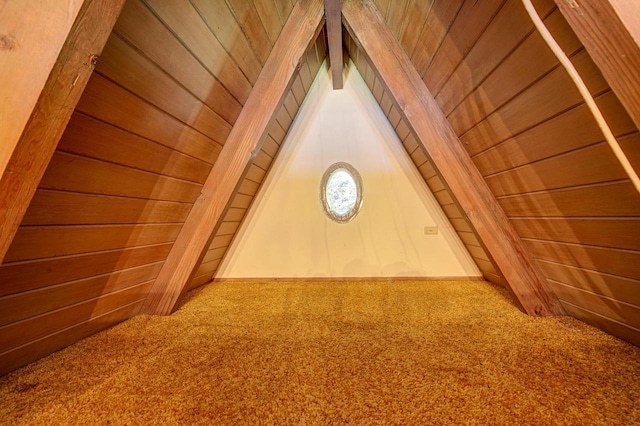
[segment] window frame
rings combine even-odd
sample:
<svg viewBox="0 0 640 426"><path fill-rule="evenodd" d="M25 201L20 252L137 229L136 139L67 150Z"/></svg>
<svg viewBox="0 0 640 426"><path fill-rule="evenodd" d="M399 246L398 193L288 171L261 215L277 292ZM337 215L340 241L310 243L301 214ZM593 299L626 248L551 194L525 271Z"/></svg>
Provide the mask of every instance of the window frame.
<svg viewBox="0 0 640 426"><path fill-rule="evenodd" d="M359 173L351 164L344 162L336 162L327 168L322 177L320 187L320 198L324 213L334 222L345 224L353 220L361 210L363 202L363 184L362 179ZM348 212L343 215L340 215L331 210L326 198L328 182L333 173L340 169L343 169L351 176L355 183L357 192L356 201L353 207Z"/></svg>

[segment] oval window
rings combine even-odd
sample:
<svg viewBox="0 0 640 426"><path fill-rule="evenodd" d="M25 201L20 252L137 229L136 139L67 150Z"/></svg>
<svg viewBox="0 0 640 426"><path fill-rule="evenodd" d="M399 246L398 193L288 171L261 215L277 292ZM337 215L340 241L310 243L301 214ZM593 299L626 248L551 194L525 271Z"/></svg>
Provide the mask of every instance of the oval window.
<svg viewBox="0 0 640 426"><path fill-rule="evenodd" d="M349 163L335 163L326 170L323 176L321 186L321 199L325 213L333 220L340 223L347 223L355 217L361 208L362 202L362 184L360 175Z"/></svg>

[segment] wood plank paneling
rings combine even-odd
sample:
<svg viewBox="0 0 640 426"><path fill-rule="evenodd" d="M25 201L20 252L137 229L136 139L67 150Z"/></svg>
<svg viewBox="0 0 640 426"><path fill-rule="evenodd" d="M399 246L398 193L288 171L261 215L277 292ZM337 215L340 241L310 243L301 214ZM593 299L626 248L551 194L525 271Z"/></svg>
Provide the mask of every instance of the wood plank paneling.
<svg viewBox="0 0 640 426"><path fill-rule="evenodd" d="M0 326L13 322L19 321L90 299L96 298L116 291L143 283L152 281L157 275L163 262L146 265L103 275L75 281L55 286L49 286L41 289L0 298L0 307L3 312L0 322ZM147 294L137 294L137 299L143 298ZM2 345L0 345L0 351L2 351Z"/></svg>
<svg viewBox="0 0 640 426"><path fill-rule="evenodd" d="M541 123L548 119L582 103L582 98L563 68L557 68L535 84L525 90L515 98L488 116L468 131L463 128L455 128L461 132L465 132L461 137L468 149L470 154L474 155L488 148L493 144L504 140ZM575 67L581 75L592 94L599 94L608 89L606 83L588 55L585 51L581 51L573 58Z"/></svg>
<svg viewBox="0 0 640 426"><path fill-rule="evenodd" d="M181 227L181 224L149 224L145 225L104 225L82 226L21 226L4 261L11 262L93 252L105 250L170 242L174 241Z"/></svg>
<svg viewBox="0 0 640 426"><path fill-rule="evenodd" d="M634 250L640 250L640 218L634 218L513 218L512 222L521 237L559 242L573 243L614 248Z"/></svg>
<svg viewBox="0 0 640 426"><path fill-rule="evenodd" d="M585 322L601 329L606 332L619 337L637 346L640 346L640 330L631 327L621 322L616 321L606 316L595 313L577 305L564 301L563 300L563 305L567 313Z"/></svg>
<svg viewBox="0 0 640 426"><path fill-rule="evenodd" d="M138 313L142 304L142 299L122 306L104 314L93 316L70 327L57 329L60 330L42 338L34 340L16 348L0 354L0 376L5 374L51 353L61 349L89 336L134 316ZM82 318L82 314L76 310L71 308L63 315L72 318ZM38 327L48 322L48 317L42 316L35 320L32 327Z"/></svg>
<svg viewBox="0 0 640 426"><path fill-rule="evenodd" d="M251 1L241 0L227 0L234 14L237 21L263 64L267 61L275 40L271 40L260 16L255 6Z"/></svg>
<svg viewBox="0 0 640 426"><path fill-rule="evenodd" d="M638 291L640 287L640 281L636 279L627 278L578 267L573 267L549 261L540 261L540 265L548 279L556 284L560 283L565 285L569 285L585 291L598 294L626 304L631 304L636 306L640 306L640 295Z"/></svg>
<svg viewBox="0 0 640 426"><path fill-rule="evenodd" d="M116 24L114 31L133 45L147 57L175 79L232 125L241 111L241 104L216 77L215 73L211 73L167 27L139 0L130 0L125 3L122 14ZM233 28L235 21L229 21L219 29ZM232 37L236 37L238 46L242 43L238 33L231 30ZM220 40L224 44L224 39Z"/></svg>
<svg viewBox="0 0 640 426"><path fill-rule="evenodd" d="M191 208L191 203L183 203L85 194L40 189L36 193L23 220L22 225L85 225L108 224L183 223ZM83 206L79 210L78 206Z"/></svg>
<svg viewBox="0 0 640 426"><path fill-rule="evenodd" d="M500 203L508 215L513 218L518 217L613 217L640 216L640 197L631 182L623 181L548 191L542 191L528 194L498 197Z"/></svg>
<svg viewBox="0 0 640 426"><path fill-rule="evenodd" d="M640 253L636 251L624 250L589 246L582 244L561 243L548 241L532 240L525 240L525 244L536 259L553 261L558 262L564 265L580 267L592 270L594 274L602 273L613 274L640 280Z"/></svg>
<svg viewBox="0 0 640 426"><path fill-rule="evenodd" d="M191 182L137 170L131 168L61 152L56 152L52 158L48 168L40 184L40 188L82 193L119 196L147 199L193 203L197 197L202 185ZM82 175L82 179L77 178Z"/></svg>
<svg viewBox="0 0 640 426"><path fill-rule="evenodd" d="M100 53L122 7L124 0L85 0L44 8L36 2L22 2L10 5L4 4L0 24L2 28L1 45L3 63L0 78L7 90L0 91L3 119L0 127L0 217L0 263L4 257L17 230L23 215L88 80ZM50 21L49 13L58 19L54 22ZM39 29L38 34L33 33L34 26ZM34 61L30 56L39 58Z"/></svg>
<svg viewBox="0 0 640 426"><path fill-rule="evenodd" d="M75 112L72 117L58 146L58 151L65 152L121 165L141 170L203 184L211 168L210 164L154 142L118 128L107 123L96 120L81 113ZM92 143L85 143L90 139Z"/></svg>
<svg viewBox="0 0 640 426"><path fill-rule="evenodd" d="M508 171L489 176L485 179L497 196L562 188L607 182L627 179L626 175L607 143L602 142L564 154L528 164ZM629 154L631 164L640 166L640 150L633 149L640 144L640 137L637 133L618 139L622 149ZM593 168L587 168L583 165L598 163L601 167ZM557 173L560 169L563 173Z"/></svg>
<svg viewBox="0 0 640 426"><path fill-rule="evenodd" d="M0 347L0 371L7 371L137 313L164 262L231 130L263 65L252 45L256 40L244 33L248 19L239 24L227 2L212 2L156 0L127 2L99 62L97 73L92 76L44 176L0 271L0 323L8 344ZM214 239L208 265L227 247L260 181L246 181L224 228L230 234ZM278 0L279 9L273 11L239 3L235 7L253 9L272 36L293 7ZM267 166L250 174L262 178L272 158L265 152L255 164ZM273 156L279 142L274 141L265 146ZM261 53L268 56L271 48L269 39ZM305 92L301 78L295 90Z"/></svg>
<svg viewBox="0 0 640 426"><path fill-rule="evenodd" d="M0 296L4 296L36 289L99 275L106 274L124 269L155 263L164 260L171 247L171 242L158 244L82 254L11 263L5 263L0 266Z"/></svg>
<svg viewBox="0 0 640 426"><path fill-rule="evenodd" d="M279 120L285 115L277 113L290 90L309 46L319 35L322 22L322 0L308 0L295 6L259 78L220 155L201 191L199 202L195 203L144 305L145 313L168 315L175 309L178 300L189 286L217 228L232 227L227 223L219 224L229 206L236 207L231 201L260 147L268 130L267 126L274 116ZM237 225L230 232L235 232Z"/></svg>
<svg viewBox="0 0 640 426"><path fill-rule="evenodd" d="M251 90L251 83L237 64L233 61L190 2L159 0L144 0L148 5L183 44L187 45L189 49L212 74L216 75L219 81L243 104L246 100ZM247 70L253 69L247 66Z"/></svg>
<svg viewBox="0 0 640 426"><path fill-rule="evenodd" d="M481 172L486 176L515 167L522 166L576 149L593 144L604 139L595 121L584 104L580 105L535 127L495 145L482 153L473 157L475 163ZM596 102L615 135L622 135L636 131L628 115L624 111L613 93L609 91L596 98ZM579 162L564 167L584 167ZM607 155L604 159L611 157Z"/></svg>
<svg viewBox="0 0 640 426"><path fill-rule="evenodd" d="M634 329L640 329L640 307L621 302L618 300L596 294L556 282L551 282L554 288L561 300L583 308L587 310L603 316L617 322L625 324Z"/></svg>
<svg viewBox="0 0 640 426"><path fill-rule="evenodd" d="M182 123L168 114L156 108L114 83L94 73L77 106L77 110L85 114L166 146L212 164L214 163L221 149L219 144L207 137Z"/></svg>
<svg viewBox="0 0 640 426"><path fill-rule="evenodd" d="M504 4L504 0L489 0L480 2L465 1L457 15L446 36L426 72L422 74L424 82L434 96L438 94L441 88L473 46L491 20Z"/></svg>
<svg viewBox="0 0 640 426"><path fill-rule="evenodd" d="M449 119L454 127L468 129L488 114L496 110L523 90L559 66L555 57L549 50L538 32L533 32L490 73L486 76L484 80L467 83L467 87L475 87L475 89L465 97L465 91L452 89L449 100L446 104L441 99L442 104ZM556 11L549 16L544 22L556 36L563 50L572 56L582 47L562 17L560 13ZM536 61L530 61L531 56L536 56Z"/></svg>
<svg viewBox="0 0 640 426"><path fill-rule="evenodd" d="M4 352L47 336L55 331L67 328L87 319L94 318L117 308L129 300L142 300L152 282L148 281L122 290L110 293L102 297L90 299L60 310L45 314L44 316L32 318L12 324L0 328L0 353Z"/></svg>
<svg viewBox="0 0 640 426"><path fill-rule="evenodd" d="M264 62L256 53L233 15L232 11L224 0L202 1L204 0L194 0L192 3L207 25L210 30L241 69L251 84L254 84L259 74L257 73Z"/></svg>
<svg viewBox="0 0 640 426"><path fill-rule="evenodd" d="M104 50L102 60L96 68L97 72L113 81L117 80L121 86L176 118L221 145L225 142L232 126L205 104L194 96L158 67L139 53L130 45L117 35L112 35Z"/></svg>
<svg viewBox="0 0 640 426"><path fill-rule="evenodd" d="M634 2L615 0L588 0L581 2L579 9L563 2L557 1L558 6L601 70L614 91L618 96L633 119L635 124L640 127L640 77L638 71L640 67L640 24L638 3Z"/></svg>

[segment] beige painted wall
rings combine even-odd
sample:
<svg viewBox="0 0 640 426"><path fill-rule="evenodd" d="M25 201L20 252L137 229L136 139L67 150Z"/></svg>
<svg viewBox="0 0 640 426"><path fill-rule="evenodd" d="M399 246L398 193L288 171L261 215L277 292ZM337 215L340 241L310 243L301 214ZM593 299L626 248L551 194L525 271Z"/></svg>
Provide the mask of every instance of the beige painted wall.
<svg viewBox="0 0 640 426"><path fill-rule="evenodd" d="M389 122L355 68L350 65L343 90L333 92L326 64L321 69L253 205L217 273L216 278L309 277L328 277L477 276L481 275L402 146ZM339 160L352 164L362 176L364 199L360 214L348 224L339 224L330 220L323 212L319 195L321 178L327 167ZM439 225L439 235L424 235L424 226Z"/></svg>

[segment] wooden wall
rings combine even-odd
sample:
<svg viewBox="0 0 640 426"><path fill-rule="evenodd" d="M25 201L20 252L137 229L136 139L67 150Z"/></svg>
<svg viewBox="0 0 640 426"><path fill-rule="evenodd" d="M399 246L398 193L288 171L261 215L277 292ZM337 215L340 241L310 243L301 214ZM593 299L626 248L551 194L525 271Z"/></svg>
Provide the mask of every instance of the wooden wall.
<svg viewBox="0 0 640 426"><path fill-rule="evenodd" d="M378 8L440 106L568 313L640 346L640 199L615 158L570 79L535 30L520 2L515 0L457 1L435 1L431 10L426 2L407 0L395 2L376 0ZM533 2L544 21L581 74L636 170L640 170L640 134L599 71L551 0L538 0Z"/></svg>
<svg viewBox="0 0 640 426"><path fill-rule="evenodd" d="M327 55L326 37L324 29L319 35L315 43L306 52L292 86L286 96L283 104L276 115L269 124L269 129L261 149L242 182L221 224L217 230L205 256L189 286L190 289L211 281L224 257L252 202L272 164L287 133L322 63Z"/></svg>
<svg viewBox="0 0 640 426"><path fill-rule="evenodd" d="M128 0L93 74L32 201L0 271L0 375L136 314L145 298L187 216L295 2L287 0L219 1Z"/></svg>

